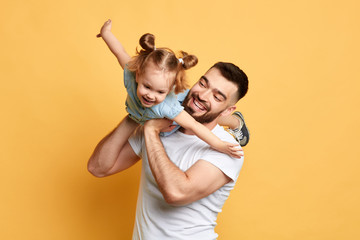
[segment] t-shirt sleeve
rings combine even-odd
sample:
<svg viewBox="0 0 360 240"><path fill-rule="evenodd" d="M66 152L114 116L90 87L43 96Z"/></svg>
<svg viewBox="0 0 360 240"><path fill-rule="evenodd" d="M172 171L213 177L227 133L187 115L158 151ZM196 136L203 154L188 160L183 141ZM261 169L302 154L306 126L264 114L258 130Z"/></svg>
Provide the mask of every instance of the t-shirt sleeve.
<svg viewBox="0 0 360 240"><path fill-rule="evenodd" d="M127 68L127 64L124 69L124 77L123 75L124 81L124 85L126 89L128 89L134 80L135 76L133 72L132 72Z"/></svg>
<svg viewBox="0 0 360 240"><path fill-rule="evenodd" d="M236 181L242 167L244 161L244 157L239 158L235 158L223 153L217 151L213 149L209 148L204 154L202 158L202 160L208 161L209 162L221 170L221 171L235 182ZM216 134L221 140L233 143L237 143L235 139L228 133L224 130L223 129L221 130L216 132L219 133L220 131L220 134ZM219 126L218 126L218 128L223 128Z"/></svg>
<svg viewBox="0 0 360 240"><path fill-rule="evenodd" d="M212 164L218 168L226 175L235 182L236 181L242 167L244 159L244 157L238 158L234 158L224 154L225 153L216 152L216 150L212 150L211 152L204 156L203 160L204 160Z"/></svg>
<svg viewBox="0 0 360 240"><path fill-rule="evenodd" d="M143 133L143 127L138 127L130 137L128 140L129 143L136 155L138 155L141 159L142 157L142 147L144 142Z"/></svg>

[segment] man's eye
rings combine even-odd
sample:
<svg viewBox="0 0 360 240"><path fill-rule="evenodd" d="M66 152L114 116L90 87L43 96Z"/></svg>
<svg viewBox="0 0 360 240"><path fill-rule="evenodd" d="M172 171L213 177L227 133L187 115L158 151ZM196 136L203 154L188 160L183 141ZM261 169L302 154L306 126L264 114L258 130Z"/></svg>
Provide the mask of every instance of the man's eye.
<svg viewBox="0 0 360 240"><path fill-rule="evenodd" d="M221 101L221 97L220 99L219 97L215 95L214 97L216 101Z"/></svg>
<svg viewBox="0 0 360 240"><path fill-rule="evenodd" d="M205 85L201 80L199 83L201 87L205 87Z"/></svg>

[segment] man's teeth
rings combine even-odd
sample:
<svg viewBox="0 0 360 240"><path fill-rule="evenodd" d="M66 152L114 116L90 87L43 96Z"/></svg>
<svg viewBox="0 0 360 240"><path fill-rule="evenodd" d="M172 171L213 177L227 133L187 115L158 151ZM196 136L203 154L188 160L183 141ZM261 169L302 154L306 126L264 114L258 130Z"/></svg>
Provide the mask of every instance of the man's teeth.
<svg viewBox="0 0 360 240"><path fill-rule="evenodd" d="M198 101L194 99L194 101L193 101L195 106L201 110L205 110L205 109Z"/></svg>

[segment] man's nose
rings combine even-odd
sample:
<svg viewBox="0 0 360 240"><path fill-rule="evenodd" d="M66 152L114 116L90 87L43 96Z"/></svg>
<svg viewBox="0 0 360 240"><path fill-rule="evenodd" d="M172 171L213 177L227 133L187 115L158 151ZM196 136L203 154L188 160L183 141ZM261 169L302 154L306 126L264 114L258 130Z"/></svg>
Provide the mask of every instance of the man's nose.
<svg viewBox="0 0 360 240"><path fill-rule="evenodd" d="M211 92L210 90L205 90L201 92L199 92L198 96L200 100L204 101L208 101L210 96Z"/></svg>

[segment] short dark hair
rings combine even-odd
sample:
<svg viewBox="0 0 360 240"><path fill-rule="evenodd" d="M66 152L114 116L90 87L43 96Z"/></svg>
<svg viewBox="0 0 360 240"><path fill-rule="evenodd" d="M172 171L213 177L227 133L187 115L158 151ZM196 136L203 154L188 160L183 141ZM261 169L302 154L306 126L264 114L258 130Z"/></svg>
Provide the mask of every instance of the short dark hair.
<svg viewBox="0 0 360 240"><path fill-rule="evenodd" d="M222 76L226 78L228 80L236 84L238 88L238 95L236 99L236 101L240 100L241 98L245 96L248 90L248 78L246 74L237 66L231 63L223 62L217 62L210 68L215 68L219 70L221 72Z"/></svg>

